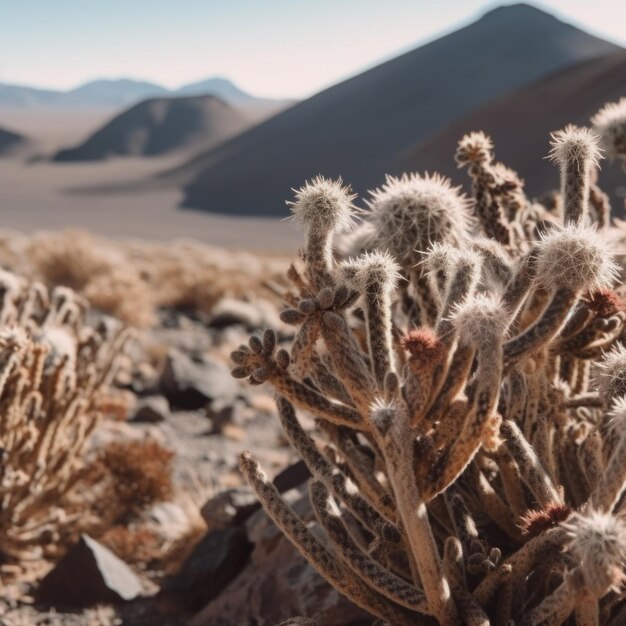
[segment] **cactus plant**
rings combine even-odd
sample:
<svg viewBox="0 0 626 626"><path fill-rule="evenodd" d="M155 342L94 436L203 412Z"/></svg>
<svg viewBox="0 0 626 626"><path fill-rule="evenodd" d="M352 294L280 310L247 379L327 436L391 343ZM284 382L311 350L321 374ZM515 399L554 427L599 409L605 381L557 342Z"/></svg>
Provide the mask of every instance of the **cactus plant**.
<svg viewBox="0 0 626 626"><path fill-rule="evenodd" d="M624 525L626 368L624 304L615 291L620 277L609 246L598 226L601 215L589 207L594 169L600 156L596 137L590 130L569 127L553 135L552 156L562 172L561 211L527 199L516 173L493 161L493 142L480 132L462 138L456 158L473 179L471 204L440 177L413 174L389 179L384 187L372 193L358 240L359 257L342 259L333 248L339 228L351 224L353 195L340 183L317 177L298 192L292 209L307 236L303 269L288 272L294 286L281 319L295 328L292 346L279 346L275 331L268 330L234 352L234 376L273 386L284 433L313 473L308 492L322 533L314 532L293 513L248 451L242 454L240 467L269 515L327 582L377 618L388 624L620 624L626 617L626 595L622 590L626 551L626 529ZM315 434L304 429L298 412L316 417ZM612 108L595 119L597 128L617 119Z"/></svg>

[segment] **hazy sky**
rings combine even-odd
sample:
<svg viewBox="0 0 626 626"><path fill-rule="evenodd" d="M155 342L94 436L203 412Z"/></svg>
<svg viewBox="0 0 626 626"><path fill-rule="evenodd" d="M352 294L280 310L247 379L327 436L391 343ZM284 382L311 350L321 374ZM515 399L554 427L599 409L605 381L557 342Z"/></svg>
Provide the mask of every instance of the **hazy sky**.
<svg viewBox="0 0 626 626"><path fill-rule="evenodd" d="M66 89L93 78L126 77L146 79L172 87L211 76L225 76L255 95L304 97L343 78L473 21L488 9L507 2L479 0L0 0L0 81ZM533 4L602 37L626 46L626 0L547 0Z"/></svg>

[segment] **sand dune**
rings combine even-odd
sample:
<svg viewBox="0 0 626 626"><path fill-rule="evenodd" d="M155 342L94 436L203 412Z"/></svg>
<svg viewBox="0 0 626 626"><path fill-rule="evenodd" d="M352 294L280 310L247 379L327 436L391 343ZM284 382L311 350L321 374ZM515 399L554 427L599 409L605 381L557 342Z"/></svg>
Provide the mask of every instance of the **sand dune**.
<svg viewBox="0 0 626 626"><path fill-rule="evenodd" d="M168 173L169 180L185 184L184 206L235 215L286 215L285 200L291 189L317 173L344 177L359 193L379 184L401 155L414 144L491 100L558 70L588 59L610 54L620 48L589 35L529 5L514 5L496 9L471 25L383 64L318 94Z"/></svg>
<svg viewBox="0 0 626 626"><path fill-rule="evenodd" d="M453 158L458 140L467 132L482 129L491 136L495 143L496 158L519 172L526 182L526 188L532 194L540 194L548 189L558 187L558 171L551 162L540 157L549 153L549 134L569 123L584 125L589 124L589 119L605 102L617 100L626 94L626 51L588 62L550 76L534 84L495 101L457 121L444 131L436 134L402 154L393 167L393 171L422 170L439 171L453 178L456 183L467 183L466 173L457 170ZM601 164L600 183L604 190L612 195L613 206L620 214L623 210L623 199L626 194L623 172L618 164L605 163Z"/></svg>
<svg viewBox="0 0 626 626"><path fill-rule="evenodd" d="M153 156L192 147L211 147L241 131L252 123L247 117L234 107L213 96L197 96L199 97L161 98L146 100L117 115L78 146L57 151L53 159L57 161L77 161L102 159L112 156Z"/></svg>

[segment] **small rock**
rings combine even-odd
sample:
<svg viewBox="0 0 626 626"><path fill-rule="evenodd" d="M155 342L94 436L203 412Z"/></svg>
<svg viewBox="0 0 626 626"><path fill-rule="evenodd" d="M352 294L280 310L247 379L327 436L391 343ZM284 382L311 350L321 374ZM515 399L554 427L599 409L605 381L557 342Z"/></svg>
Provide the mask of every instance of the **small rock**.
<svg viewBox="0 0 626 626"><path fill-rule="evenodd" d="M245 424L244 413L244 407L241 402L229 403L224 406L220 406L221 402L214 402L211 408L207 413L212 423L212 434L222 433L227 426L232 425L242 426Z"/></svg>
<svg viewBox="0 0 626 626"><path fill-rule="evenodd" d="M169 405L165 397L161 396L150 396L140 399L137 403L136 409L130 421L133 422L141 422L158 423L164 421L170 414Z"/></svg>
<svg viewBox="0 0 626 626"><path fill-rule="evenodd" d="M41 582L37 592L39 601L57 606L61 605L84 608L99 603L110 603L133 600L143 592L140 580L128 566L109 550L87 535L83 534L78 542L57 564Z"/></svg>
<svg viewBox="0 0 626 626"><path fill-rule="evenodd" d="M171 541L176 540L183 536L190 528L192 523L188 514L183 507L176 503L172 502L158 502L152 506L149 510L144 513L145 518L158 527L160 536L164 537Z"/></svg>
<svg viewBox="0 0 626 626"><path fill-rule="evenodd" d="M219 493L207 501L200 511L209 528L227 528L235 526L249 517L255 511L260 507L258 500L255 493L248 485L226 490Z"/></svg>
<svg viewBox="0 0 626 626"><path fill-rule="evenodd" d="M262 510L258 510L242 525L254 547L249 559L239 573L226 588L220 589L220 594L191 619L189 626L230 626L234 624L277 624L296 615L304 616L323 626L371 626L372 617L343 597L333 588L312 568ZM319 530L305 488L287 492L284 497L300 518L304 520L311 531L317 535Z"/></svg>
<svg viewBox="0 0 626 626"><path fill-rule="evenodd" d="M284 469L278 474L274 478L272 482L281 494L297 487L298 487L307 481L312 476L304 461L300 460Z"/></svg>
<svg viewBox="0 0 626 626"><path fill-rule="evenodd" d="M245 429L240 426L233 424L225 424L221 430L222 435L227 439L231 441L243 441L246 437L246 433Z"/></svg>
<svg viewBox="0 0 626 626"><path fill-rule="evenodd" d="M162 594L176 600L191 610L196 611L204 607L208 602L217 597L224 588L235 578L248 562L253 546L248 539L245 527L217 529L209 533L199 542L183 565L179 573L165 583Z"/></svg>
<svg viewBox="0 0 626 626"><path fill-rule="evenodd" d="M192 411L211 406L214 402L218 403L223 407L229 402L233 403L240 392L239 386L226 365L207 357L202 359L194 360L182 352L172 350L168 354L161 377L160 386L162 392L173 408Z"/></svg>
<svg viewBox="0 0 626 626"><path fill-rule="evenodd" d="M213 328L222 329L229 326L238 325L244 326L248 331L252 331L261 327L263 322L263 317L258 307L253 304L232 298L222 298L213 308L209 326Z"/></svg>

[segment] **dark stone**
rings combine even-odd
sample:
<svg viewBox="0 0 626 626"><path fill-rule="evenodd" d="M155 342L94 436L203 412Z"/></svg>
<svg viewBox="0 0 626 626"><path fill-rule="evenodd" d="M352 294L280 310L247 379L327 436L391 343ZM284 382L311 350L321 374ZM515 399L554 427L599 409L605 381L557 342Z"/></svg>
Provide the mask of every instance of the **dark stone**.
<svg viewBox="0 0 626 626"><path fill-rule="evenodd" d="M279 492L283 493L292 489L298 487L308 480L312 476L304 461L300 460L286 468L276 475L272 482Z"/></svg>
<svg viewBox="0 0 626 626"><path fill-rule="evenodd" d="M221 528L230 528L244 521L255 511L261 506L255 493L248 485L239 487L225 490L219 493L207 501L201 509L201 514L206 522L208 527L212 529Z"/></svg>
<svg viewBox="0 0 626 626"><path fill-rule="evenodd" d="M165 397L161 396L149 396L139 400L135 411L130 420L132 422L139 422L158 423L164 421L170 414L169 405Z"/></svg>
<svg viewBox="0 0 626 626"><path fill-rule="evenodd" d="M249 540L244 526L227 529L217 529L210 532L197 544L177 575L167 580L161 593L162 597L172 598L192 611L198 611L219 595L224 588L237 576L246 565L254 545Z"/></svg>
<svg viewBox="0 0 626 626"><path fill-rule="evenodd" d="M213 309L209 326L216 329L222 329L230 326L239 325L245 327L247 331L252 331L261 327L264 321L260 309L253 304L232 298L223 298Z"/></svg>
<svg viewBox="0 0 626 626"><path fill-rule="evenodd" d="M240 391L237 381L233 379L227 366L210 358L205 358L194 360L179 351L171 350L168 355L161 377L160 386L162 392L169 402L171 408L191 411L209 407L215 402L222 407L229 403L234 403Z"/></svg>
<svg viewBox="0 0 626 626"><path fill-rule="evenodd" d="M223 490L208 500L201 509L201 514L210 529L223 528L231 528L245 521L256 511L260 508L260 504L254 491L247 484L239 487ZM298 461L280 472L272 481L281 494L301 485L311 477L311 473L303 461Z"/></svg>
<svg viewBox="0 0 626 626"><path fill-rule="evenodd" d="M343 597L324 580L307 562L275 525L263 510L258 510L242 525L254 547L245 565L226 588L220 589L220 593L190 620L189 626L225 626L251 624L278 624L296 615L304 616L323 626L370 626L373 618ZM306 522L314 535L319 536L321 529L317 524L305 487L285 493L285 498L298 516Z"/></svg>
<svg viewBox="0 0 626 626"><path fill-rule="evenodd" d="M113 603L132 600L140 595L143 590L140 580L128 566L109 550L87 535L82 535L78 542L57 564L41 582L37 591L37 600L51 605L84 608L100 603Z"/></svg>

